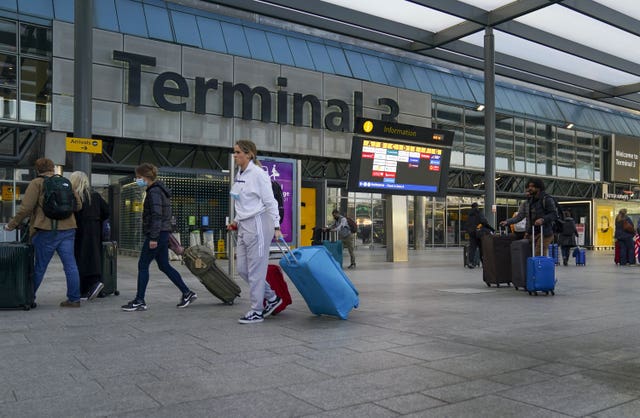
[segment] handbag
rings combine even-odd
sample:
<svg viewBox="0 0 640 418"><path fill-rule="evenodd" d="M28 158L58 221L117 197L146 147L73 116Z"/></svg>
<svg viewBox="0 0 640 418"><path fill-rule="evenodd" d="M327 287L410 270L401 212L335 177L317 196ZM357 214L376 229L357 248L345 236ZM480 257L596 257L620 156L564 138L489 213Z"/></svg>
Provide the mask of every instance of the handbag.
<svg viewBox="0 0 640 418"><path fill-rule="evenodd" d="M184 252L184 248L178 240L173 234L169 234L168 245L169 249L170 249L177 255L182 256Z"/></svg>
<svg viewBox="0 0 640 418"><path fill-rule="evenodd" d="M626 232L631 233L635 233L635 228L633 224L627 220L625 219L623 222L623 230Z"/></svg>

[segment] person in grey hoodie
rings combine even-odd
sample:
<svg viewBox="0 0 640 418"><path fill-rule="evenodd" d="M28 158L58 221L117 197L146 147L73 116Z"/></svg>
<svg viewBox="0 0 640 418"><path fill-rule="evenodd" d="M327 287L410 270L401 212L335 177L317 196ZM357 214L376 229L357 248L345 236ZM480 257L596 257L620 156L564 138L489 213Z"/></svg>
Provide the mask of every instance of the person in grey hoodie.
<svg viewBox="0 0 640 418"><path fill-rule="evenodd" d="M145 294L149 279L149 267L154 258L160 269L182 293L180 300L176 307L185 308L197 298L196 294L187 287L178 271L170 265L168 253L168 241L171 230L171 222L172 212L170 199L172 194L166 187L163 182L157 179L158 169L153 164L144 163L136 168L136 184L141 187L146 187L146 196L143 203L142 230L145 238L138 263L137 294L135 299L122 306L123 311L143 311L148 309L145 300Z"/></svg>

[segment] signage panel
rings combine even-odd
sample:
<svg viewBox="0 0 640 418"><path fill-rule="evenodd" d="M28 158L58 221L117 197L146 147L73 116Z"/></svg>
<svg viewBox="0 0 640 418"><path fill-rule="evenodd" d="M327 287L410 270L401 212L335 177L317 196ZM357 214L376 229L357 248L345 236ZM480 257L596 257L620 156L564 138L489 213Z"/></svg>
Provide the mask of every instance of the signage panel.
<svg viewBox="0 0 640 418"><path fill-rule="evenodd" d="M71 152L91 153L100 154L102 153L102 140L89 138L82 138L66 137L66 151Z"/></svg>

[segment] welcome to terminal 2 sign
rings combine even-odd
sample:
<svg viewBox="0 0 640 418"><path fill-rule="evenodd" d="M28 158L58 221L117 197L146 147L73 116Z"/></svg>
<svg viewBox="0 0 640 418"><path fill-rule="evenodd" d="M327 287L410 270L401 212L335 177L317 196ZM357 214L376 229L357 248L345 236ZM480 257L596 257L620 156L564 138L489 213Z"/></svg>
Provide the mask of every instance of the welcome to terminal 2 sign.
<svg viewBox="0 0 640 418"><path fill-rule="evenodd" d="M414 195L431 195L442 196L446 195L451 149L454 133L450 131L438 130L363 118L358 118L355 123L357 136L353 136L348 187L350 191L358 191L391 194Z"/></svg>

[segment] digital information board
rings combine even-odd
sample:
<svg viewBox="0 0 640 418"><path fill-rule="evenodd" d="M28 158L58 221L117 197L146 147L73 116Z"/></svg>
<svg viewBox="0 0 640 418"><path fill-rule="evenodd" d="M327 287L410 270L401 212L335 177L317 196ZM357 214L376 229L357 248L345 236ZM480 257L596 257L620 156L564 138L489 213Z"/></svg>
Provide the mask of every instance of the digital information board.
<svg viewBox="0 0 640 418"><path fill-rule="evenodd" d="M417 127L367 119L359 119L359 130L367 136L359 135L353 137L350 169L348 186L350 191L361 191L394 194L421 195L446 195L448 172L453 136L453 132ZM383 138L388 135L395 138Z"/></svg>

